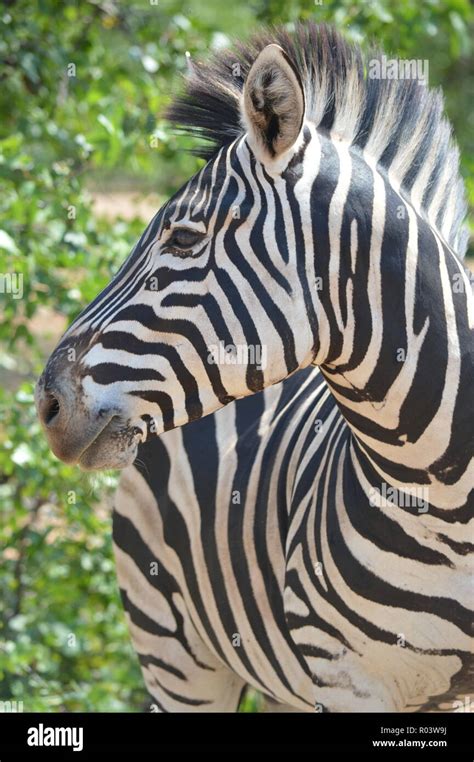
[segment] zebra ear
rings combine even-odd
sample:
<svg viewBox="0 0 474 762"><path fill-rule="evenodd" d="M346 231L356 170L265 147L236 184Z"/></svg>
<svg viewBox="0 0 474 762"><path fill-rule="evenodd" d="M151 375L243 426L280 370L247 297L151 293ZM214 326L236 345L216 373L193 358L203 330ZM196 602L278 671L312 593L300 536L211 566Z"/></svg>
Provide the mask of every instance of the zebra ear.
<svg viewBox="0 0 474 762"><path fill-rule="evenodd" d="M274 159L290 149L295 143L300 133L304 119L305 107L304 91L300 77L293 64L279 45L269 44L259 54L251 67L244 85L241 106L241 114L244 127L248 133L247 138L250 146L259 159L264 162L270 159Z"/></svg>

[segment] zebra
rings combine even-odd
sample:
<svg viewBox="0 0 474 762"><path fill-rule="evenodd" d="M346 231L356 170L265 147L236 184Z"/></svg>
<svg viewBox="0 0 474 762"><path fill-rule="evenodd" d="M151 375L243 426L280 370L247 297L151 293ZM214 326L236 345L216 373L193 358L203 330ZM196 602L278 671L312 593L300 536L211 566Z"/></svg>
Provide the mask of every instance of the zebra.
<svg viewBox="0 0 474 762"><path fill-rule="evenodd" d="M155 710L162 712L234 712L248 685L262 692L279 710L345 712L453 710L468 693L471 658L473 458L473 294L462 259L466 246L464 191L441 95L416 81L367 77L368 64L382 55L376 49L364 53L330 26L304 22L292 29L268 29L192 65L167 114L173 125L195 137L205 164L159 211L111 282L71 325L49 359L36 388L36 405L50 446L59 459L85 469L123 468L112 520L118 580L131 636Z"/></svg>

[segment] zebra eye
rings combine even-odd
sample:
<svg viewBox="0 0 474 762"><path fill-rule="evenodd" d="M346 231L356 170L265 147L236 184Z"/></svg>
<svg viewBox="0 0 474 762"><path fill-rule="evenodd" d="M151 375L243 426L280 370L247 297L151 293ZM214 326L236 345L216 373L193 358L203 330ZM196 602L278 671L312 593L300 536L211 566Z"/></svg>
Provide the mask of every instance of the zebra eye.
<svg viewBox="0 0 474 762"><path fill-rule="evenodd" d="M191 249L201 241L205 237L205 233L189 228L176 228L173 232L166 244L167 247L183 251L187 251Z"/></svg>

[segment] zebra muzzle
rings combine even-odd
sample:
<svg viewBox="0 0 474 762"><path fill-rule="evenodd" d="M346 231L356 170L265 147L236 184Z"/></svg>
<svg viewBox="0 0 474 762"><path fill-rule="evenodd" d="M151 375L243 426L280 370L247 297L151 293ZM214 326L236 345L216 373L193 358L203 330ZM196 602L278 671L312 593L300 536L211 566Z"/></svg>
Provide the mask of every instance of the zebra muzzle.
<svg viewBox="0 0 474 762"><path fill-rule="evenodd" d="M57 386L46 385L44 378L41 378L36 386L35 395L35 401L39 419L45 432L49 444L54 454L61 460L66 463L74 464L79 462L85 453L117 416L117 411L113 409L102 408L95 416L91 416L82 406L67 393Z"/></svg>

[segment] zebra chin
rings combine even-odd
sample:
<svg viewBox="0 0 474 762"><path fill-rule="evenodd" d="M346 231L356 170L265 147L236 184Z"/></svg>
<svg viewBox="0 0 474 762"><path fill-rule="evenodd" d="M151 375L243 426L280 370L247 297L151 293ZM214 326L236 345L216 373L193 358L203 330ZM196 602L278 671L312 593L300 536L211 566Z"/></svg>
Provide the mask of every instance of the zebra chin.
<svg viewBox="0 0 474 762"><path fill-rule="evenodd" d="M64 446L63 442L56 440L47 433L50 446L54 454L61 460L67 463L78 466L84 471L89 471L109 469L122 469L132 464L136 457L139 443L147 436L138 426L132 426L126 423L116 415L83 447L83 439L79 448L74 441L74 432L69 432L68 440L73 442L73 447Z"/></svg>
<svg viewBox="0 0 474 762"><path fill-rule="evenodd" d="M83 452L78 460L77 465L84 471L89 471L109 469L122 469L132 464L136 458L138 447L141 437L137 439L137 435L131 435L131 441L121 444L117 447L114 442L114 438L109 436L108 432L104 430L97 439L92 442Z"/></svg>

